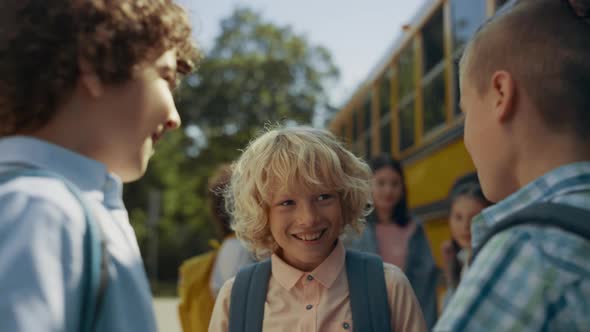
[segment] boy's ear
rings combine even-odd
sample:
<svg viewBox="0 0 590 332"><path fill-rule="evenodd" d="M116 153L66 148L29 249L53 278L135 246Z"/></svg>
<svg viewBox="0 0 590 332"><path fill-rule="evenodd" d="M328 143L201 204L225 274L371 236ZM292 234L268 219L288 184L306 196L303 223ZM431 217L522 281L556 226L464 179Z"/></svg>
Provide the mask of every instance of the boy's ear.
<svg viewBox="0 0 590 332"><path fill-rule="evenodd" d="M515 113L516 91L516 85L513 77L509 72L502 70L503 71L498 71L493 74L491 80L491 90L493 101L494 112L498 120L503 123L511 119Z"/></svg>
<svg viewBox="0 0 590 332"><path fill-rule="evenodd" d="M104 89L101 81L94 69L86 60L79 60L80 76L80 81L83 86L90 95L95 98L100 97L103 93Z"/></svg>

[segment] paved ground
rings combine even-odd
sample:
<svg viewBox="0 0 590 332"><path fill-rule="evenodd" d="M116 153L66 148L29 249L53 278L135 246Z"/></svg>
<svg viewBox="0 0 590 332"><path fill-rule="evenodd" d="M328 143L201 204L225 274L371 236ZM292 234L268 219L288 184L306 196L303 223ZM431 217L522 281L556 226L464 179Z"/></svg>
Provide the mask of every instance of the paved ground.
<svg viewBox="0 0 590 332"><path fill-rule="evenodd" d="M181 327L178 318L177 306L178 304L178 298L154 298L154 304L159 332L181 332Z"/></svg>

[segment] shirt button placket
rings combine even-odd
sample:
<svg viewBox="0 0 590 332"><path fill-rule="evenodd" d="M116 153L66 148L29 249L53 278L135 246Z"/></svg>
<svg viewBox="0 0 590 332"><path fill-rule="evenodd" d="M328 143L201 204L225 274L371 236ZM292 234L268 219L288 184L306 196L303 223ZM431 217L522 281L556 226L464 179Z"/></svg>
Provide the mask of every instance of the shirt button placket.
<svg viewBox="0 0 590 332"><path fill-rule="evenodd" d="M304 288L305 313L305 322L303 325L306 327L302 331L317 331L317 323L318 319L317 314L317 308L319 296L319 289L318 284L315 279L312 275L308 275L305 277Z"/></svg>

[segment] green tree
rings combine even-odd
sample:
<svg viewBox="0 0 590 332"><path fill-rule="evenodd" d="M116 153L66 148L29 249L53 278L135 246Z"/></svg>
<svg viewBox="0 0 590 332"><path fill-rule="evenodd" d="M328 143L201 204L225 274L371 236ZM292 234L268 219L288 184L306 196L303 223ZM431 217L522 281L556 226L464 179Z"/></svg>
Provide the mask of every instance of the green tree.
<svg viewBox="0 0 590 332"><path fill-rule="evenodd" d="M207 205L207 179L218 165L234 160L252 137L268 123L287 122L310 125L316 111L331 111L325 87L338 78L338 72L326 48L312 45L304 36L296 34L289 26L279 26L265 20L259 13L247 8L237 8L229 17L221 21L221 32L214 45L201 62L198 71L185 78L177 93L177 105L186 130L176 132L160 142L147 174L142 180L126 187L125 200L144 255L151 240L149 230L146 226L148 194L149 190L160 190L162 204L158 226L159 278L171 280L176 279L177 268L182 260L208 249L208 239L215 237Z"/></svg>
<svg viewBox="0 0 590 332"><path fill-rule="evenodd" d="M293 120L299 123L310 123L315 110L329 106L324 85L338 76L338 71L332 62L330 54L325 48L311 45L304 36L295 34L290 27L280 27L266 21L257 13L247 8L238 8L232 15L221 22L221 33L217 38L214 46L202 63L201 67L188 81L181 93L181 109L185 112L184 119L201 127L223 129L230 132L248 130L267 121Z"/></svg>

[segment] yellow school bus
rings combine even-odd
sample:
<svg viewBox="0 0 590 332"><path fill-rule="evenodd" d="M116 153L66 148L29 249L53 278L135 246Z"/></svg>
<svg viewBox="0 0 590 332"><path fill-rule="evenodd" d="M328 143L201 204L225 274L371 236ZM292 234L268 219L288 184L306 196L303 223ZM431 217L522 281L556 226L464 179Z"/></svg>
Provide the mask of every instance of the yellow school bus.
<svg viewBox="0 0 590 332"><path fill-rule="evenodd" d="M450 237L447 223L448 209L447 197L451 186L458 177L475 169L463 143L463 116L458 107L458 88L457 63L466 42L483 22L508 1L490 0L427 0L407 25L400 27L404 31L380 62L339 111L329 125L329 129L348 143L355 153L368 159L380 153L389 153L402 162L405 169L408 192L408 201L414 215L425 222L425 227L437 264L441 264L440 244Z"/></svg>

